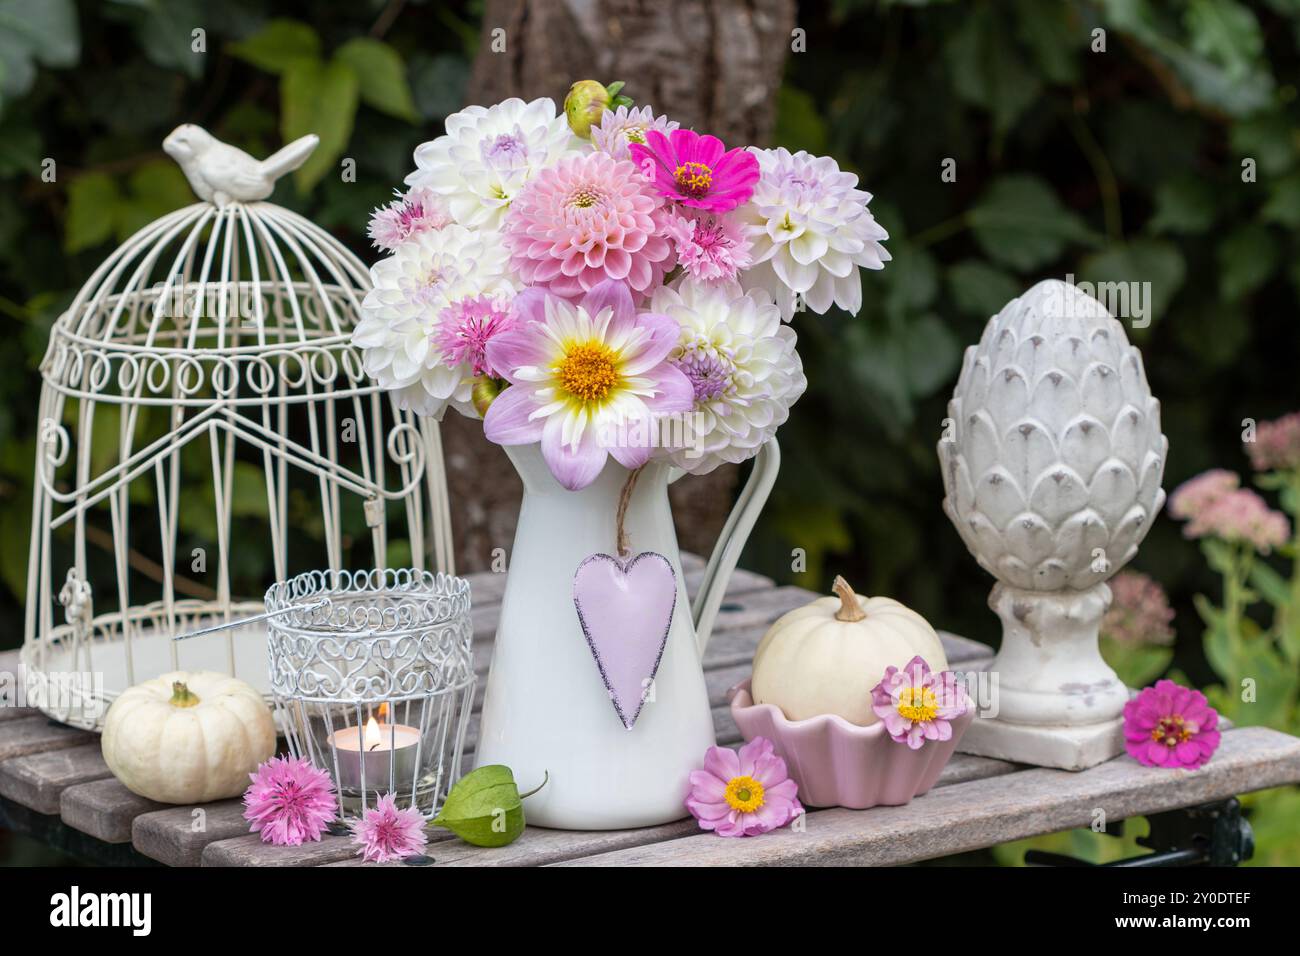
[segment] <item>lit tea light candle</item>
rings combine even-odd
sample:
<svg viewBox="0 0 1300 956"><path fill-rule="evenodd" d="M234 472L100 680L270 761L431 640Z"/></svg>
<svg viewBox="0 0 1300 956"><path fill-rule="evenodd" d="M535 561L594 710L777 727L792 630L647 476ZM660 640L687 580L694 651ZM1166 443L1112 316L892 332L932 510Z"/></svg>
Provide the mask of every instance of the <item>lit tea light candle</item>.
<svg viewBox="0 0 1300 956"><path fill-rule="evenodd" d="M390 778L396 791L411 789L416 771L416 759L420 735L416 728L401 724L381 724L371 715L364 728L356 726L340 729L328 737L336 756L340 789L358 791L365 790L387 792L390 788ZM364 776L361 770L364 753Z"/></svg>

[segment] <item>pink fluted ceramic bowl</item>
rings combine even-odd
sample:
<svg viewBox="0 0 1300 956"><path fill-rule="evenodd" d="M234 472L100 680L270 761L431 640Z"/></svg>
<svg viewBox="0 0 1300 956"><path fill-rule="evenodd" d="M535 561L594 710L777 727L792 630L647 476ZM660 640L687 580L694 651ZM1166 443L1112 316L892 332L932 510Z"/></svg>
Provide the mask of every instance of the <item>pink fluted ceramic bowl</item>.
<svg viewBox="0 0 1300 956"><path fill-rule="evenodd" d="M927 741L916 751L891 739L881 721L863 728L834 715L823 715L799 721L789 721L776 705L752 703L749 679L729 691L731 713L746 742L759 735L770 740L798 785L798 798L802 804L817 807L840 806L853 809L864 809L879 805L902 805L932 788L976 713L969 702L965 713L952 722L953 734L948 741Z"/></svg>

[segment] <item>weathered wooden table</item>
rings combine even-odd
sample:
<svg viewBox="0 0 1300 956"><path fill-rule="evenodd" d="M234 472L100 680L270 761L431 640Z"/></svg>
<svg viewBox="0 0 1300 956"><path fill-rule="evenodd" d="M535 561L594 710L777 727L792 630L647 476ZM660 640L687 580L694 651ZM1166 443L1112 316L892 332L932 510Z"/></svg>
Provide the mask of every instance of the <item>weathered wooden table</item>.
<svg viewBox="0 0 1300 956"><path fill-rule="evenodd" d="M512 845L491 851L473 847L437 830L427 852L437 866L570 864L574 865L902 864L1090 824L1098 807L1113 821L1220 800L1248 791L1300 781L1300 739L1260 727L1229 730L1211 764L1196 772L1148 770L1125 756L1080 773L1017 766L993 759L956 755L933 790L906 806L857 811L830 809L810 811L802 831L784 830L757 839L729 840L699 831L693 819L647 829L603 832L567 832L531 827ZM96 735L55 724L35 710L0 707L0 824L22 829L55 846L70 846L69 833L86 834L99 862L159 862L171 865L360 866L347 837L331 836L299 848L270 847L249 831L237 799L196 807L169 807L135 796L113 778L104 763ZM770 579L740 569L733 578L706 656L705 667L719 743L736 745L741 738L726 705L726 690L747 676L754 649L770 622L817 596L800 588L775 586ZM472 575L476 665L483 676L488 665L505 575ZM953 668L973 671L992 659L988 646L944 633L945 648ZM682 560L692 592L703 572L703 560L689 554ZM17 672L17 651L0 653L0 671ZM477 710L469 732L471 745L477 733Z"/></svg>

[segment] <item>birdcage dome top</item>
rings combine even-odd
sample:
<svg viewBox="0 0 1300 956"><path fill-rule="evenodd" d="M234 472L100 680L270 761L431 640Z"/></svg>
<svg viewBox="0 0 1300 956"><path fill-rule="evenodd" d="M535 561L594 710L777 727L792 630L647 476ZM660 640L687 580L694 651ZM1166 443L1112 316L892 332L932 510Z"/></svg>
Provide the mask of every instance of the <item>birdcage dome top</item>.
<svg viewBox="0 0 1300 956"><path fill-rule="evenodd" d="M316 144L316 136L304 137L261 162L193 126L183 126L169 136L163 147L177 160L201 201L169 213L140 229L103 261L55 323L42 369L46 383L66 392L108 400L179 401L206 396L265 398L285 380L300 387L345 375L357 389L372 388L349 341L370 282L367 267L335 237L298 213L266 201L277 177L301 164Z"/></svg>

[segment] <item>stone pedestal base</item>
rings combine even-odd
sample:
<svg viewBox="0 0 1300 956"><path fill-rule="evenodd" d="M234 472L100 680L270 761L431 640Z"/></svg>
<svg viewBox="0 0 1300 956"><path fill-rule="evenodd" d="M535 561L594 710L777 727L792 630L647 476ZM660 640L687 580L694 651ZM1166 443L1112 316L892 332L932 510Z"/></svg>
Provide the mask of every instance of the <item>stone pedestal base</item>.
<svg viewBox="0 0 1300 956"><path fill-rule="evenodd" d="M996 718L977 718L968 729L957 748L959 752L1041 766L1072 770L1080 770L1097 765L1124 752L1121 717L1095 724L1068 726L1048 726L1010 723Z"/></svg>

